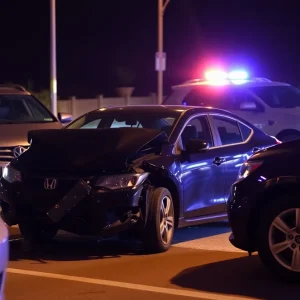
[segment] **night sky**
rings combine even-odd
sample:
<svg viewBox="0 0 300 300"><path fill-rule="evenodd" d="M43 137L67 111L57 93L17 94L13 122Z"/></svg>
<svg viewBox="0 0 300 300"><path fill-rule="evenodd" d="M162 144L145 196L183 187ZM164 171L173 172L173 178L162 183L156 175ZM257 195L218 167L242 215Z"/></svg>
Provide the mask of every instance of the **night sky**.
<svg viewBox="0 0 300 300"><path fill-rule="evenodd" d="M211 65L220 65L226 68L237 67L246 67L253 76L285 81L300 85L300 4L295 1L283 1L237 1L171 0L165 14L165 28L164 49L167 53L167 70L165 74L165 93L169 91L170 86L195 77L201 77L203 70ZM157 47L157 0L57 0L57 56L58 94L61 98L75 95L79 97L93 97L99 94L114 96L116 84L114 74L115 67L124 65L131 67L136 75L136 89L134 95L147 95L151 92L156 92L156 73L154 69L154 58ZM29 79L34 81L36 89L49 88L50 58L50 8L48 0L0 0L0 34L1 38L0 55L0 82L11 82L23 84Z"/></svg>

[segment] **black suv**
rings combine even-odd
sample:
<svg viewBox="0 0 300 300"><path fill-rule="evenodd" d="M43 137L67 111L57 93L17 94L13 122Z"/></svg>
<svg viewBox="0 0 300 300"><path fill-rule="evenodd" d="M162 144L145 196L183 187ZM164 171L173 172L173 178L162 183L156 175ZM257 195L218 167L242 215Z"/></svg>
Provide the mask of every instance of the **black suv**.
<svg viewBox="0 0 300 300"><path fill-rule="evenodd" d="M300 184L300 172L298 162L300 155L300 140L295 140L275 146L269 148L258 152L244 163L240 170L238 181L233 184L227 206L228 216L232 232L230 239L231 243L235 246L250 253L257 251L263 263L274 273L285 279L292 280L300 280L300 194L299 190Z"/></svg>

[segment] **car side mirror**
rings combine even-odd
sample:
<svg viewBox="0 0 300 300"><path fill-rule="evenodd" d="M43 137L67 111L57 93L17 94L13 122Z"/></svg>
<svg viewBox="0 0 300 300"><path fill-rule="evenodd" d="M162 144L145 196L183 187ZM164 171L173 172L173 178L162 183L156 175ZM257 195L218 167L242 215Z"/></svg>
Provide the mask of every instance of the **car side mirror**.
<svg viewBox="0 0 300 300"><path fill-rule="evenodd" d="M252 111L257 110L257 106L255 102L247 101L249 102L242 102L240 105L240 110Z"/></svg>
<svg viewBox="0 0 300 300"><path fill-rule="evenodd" d="M66 124L64 123L69 123L71 122L73 118L72 115L64 113L58 113L58 118L61 123Z"/></svg>
<svg viewBox="0 0 300 300"><path fill-rule="evenodd" d="M186 153L191 154L195 154L200 152L208 148L208 143L206 141L199 139L192 139L188 141L185 148L186 148Z"/></svg>

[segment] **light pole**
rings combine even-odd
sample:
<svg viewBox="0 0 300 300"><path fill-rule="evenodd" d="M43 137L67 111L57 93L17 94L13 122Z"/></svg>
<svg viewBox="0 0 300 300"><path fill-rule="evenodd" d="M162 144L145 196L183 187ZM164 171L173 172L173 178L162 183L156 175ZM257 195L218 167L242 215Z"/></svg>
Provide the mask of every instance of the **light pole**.
<svg viewBox="0 0 300 300"><path fill-rule="evenodd" d="M51 110L54 115L57 116L57 85L56 64L56 0L50 0L50 46L50 86L51 106Z"/></svg>
<svg viewBox="0 0 300 300"><path fill-rule="evenodd" d="M165 71L166 67L166 56L164 52L163 51L163 19L165 10L170 0L158 0L158 51L156 54L156 70L158 73L157 82L157 86L158 104L162 104L163 98L163 72Z"/></svg>

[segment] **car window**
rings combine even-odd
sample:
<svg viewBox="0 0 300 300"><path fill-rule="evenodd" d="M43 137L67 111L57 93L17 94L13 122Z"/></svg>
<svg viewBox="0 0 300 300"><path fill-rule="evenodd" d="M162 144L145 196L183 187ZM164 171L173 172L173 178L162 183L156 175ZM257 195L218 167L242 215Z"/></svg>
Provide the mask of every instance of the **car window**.
<svg viewBox="0 0 300 300"><path fill-rule="evenodd" d="M40 103L40 102L30 95L0 95L0 123L6 123L4 122L15 123L37 123L54 122L56 121L48 111Z"/></svg>
<svg viewBox="0 0 300 300"><path fill-rule="evenodd" d="M150 111L146 113L137 114L130 112L102 112L92 113L85 115L71 123L65 129L91 129L114 128L120 128L129 127L142 128L153 129L161 131L165 131L168 135L171 133L174 123L178 118L182 112L173 111L161 113L159 112L150 112Z"/></svg>
<svg viewBox="0 0 300 300"><path fill-rule="evenodd" d="M134 122L131 124L126 124L126 122L122 121L120 122L116 120L114 120L111 125L111 126L109 127L114 128L129 127L142 128L142 126L140 122Z"/></svg>
<svg viewBox="0 0 300 300"><path fill-rule="evenodd" d="M230 106L231 108L230 97L231 97L229 91L227 87L202 86L201 87L197 87L195 88L183 98L182 103L182 104L190 106L208 106L221 108L225 109L229 109Z"/></svg>
<svg viewBox="0 0 300 300"><path fill-rule="evenodd" d="M98 128L99 124L101 120L102 119L97 119L95 120L94 120L85 124L82 127L81 125L81 129L94 129Z"/></svg>
<svg viewBox="0 0 300 300"><path fill-rule="evenodd" d="M243 138L239 128L238 122L229 118L218 116L212 116L213 120L214 123L218 131L221 141L222 145L226 145L238 143L243 142Z"/></svg>
<svg viewBox="0 0 300 300"><path fill-rule="evenodd" d="M208 145L208 147L212 147L214 145L212 136L210 128L206 116L199 116L192 119L192 120L188 122L183 130L176 146L176 153L180 153L181 151L186 149L186 146L189 140L194 139L198 139L206 141Z"/></svg>
<svg viewBox="0 0 300 300"><path fill-rule="evenodd" d="M232 110L239 110L256 111L260 111L260 112L264 111L264 109L262 105L247 91L239 89L235 90L232 90L230 94L231 95L230 99L227 105L229 106L225 109Z"/></svg>
<svg viewBox="0 0 300 300"><path fill-rule="evenodd" d="M238 122L242 136L243 140L244 141L248 139L252 132L252 129L245 125L239 122Z"/></svg>
<svg viewBox="0 0 300 300"><path fill-rule="evenodd" d="M300 107L300 91L298 88L291 86L264 86L260 87L254 87L249 89L266 103L269 106L273 108L291 108Z"/></svg>
<svg viewBox="0 0 300 300"><path fill-rule="evenodd" d="M238 87L223 87L217 86L202 86L193 89L183 100L183 104L193 106L207 106L219 108L229 110L242 110L242 104L246 105L250 103L254 103L256 107L253 108L254 111L260 110L262 112L263 108L249 92L242 88ZM248 112L251 109L247 108Z"/></svg>

